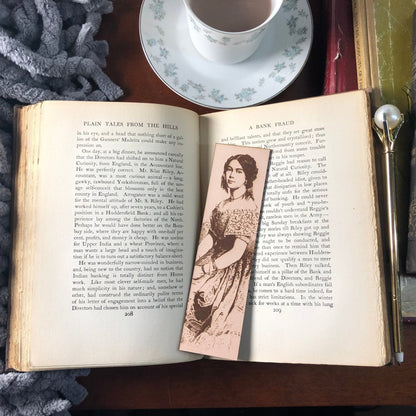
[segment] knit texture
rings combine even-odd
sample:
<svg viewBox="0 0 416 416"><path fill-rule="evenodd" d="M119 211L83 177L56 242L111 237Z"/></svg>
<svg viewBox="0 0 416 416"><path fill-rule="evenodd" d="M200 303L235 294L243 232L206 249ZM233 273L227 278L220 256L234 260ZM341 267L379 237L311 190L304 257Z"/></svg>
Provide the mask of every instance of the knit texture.
<svg viewBox="0 0 416 416"><path fill-rule="evenodd" d="M10 245L10 219L13 106L35 103L44 100L116 100L123 92L103 73L108 53L108 42L93 40L101 24L102 15L112 12L112 2L108 0L0 0L0 414L5 416L30 415L69 415L70 406L81 402L88 393L77 381L77 377L89 374L87 370L57 371L26 373L4 372L5 350L7 335L9 251Z"/></svg>

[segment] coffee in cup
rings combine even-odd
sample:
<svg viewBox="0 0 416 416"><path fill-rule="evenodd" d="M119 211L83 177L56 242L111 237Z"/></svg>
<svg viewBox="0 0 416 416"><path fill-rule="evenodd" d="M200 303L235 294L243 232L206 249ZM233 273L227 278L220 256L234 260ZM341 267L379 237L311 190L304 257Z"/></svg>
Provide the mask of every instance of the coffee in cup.
<svg viewBox="0 0 416 416"><path fill-rule="evenodd" d="M208 26L226 32L244 32L255 28L265 22L272 12L272 0L190 0L189 3L191 9L198 18Z"/></svg>
<svg viewBox="0 0 416 416"><path fill-rule="evenodd" d="M267 27L281 7L283 0L184 0L190 36L195 47L201 55L211 61L226 64L238 63L248 58L255 52L264 36Z"/></svg>

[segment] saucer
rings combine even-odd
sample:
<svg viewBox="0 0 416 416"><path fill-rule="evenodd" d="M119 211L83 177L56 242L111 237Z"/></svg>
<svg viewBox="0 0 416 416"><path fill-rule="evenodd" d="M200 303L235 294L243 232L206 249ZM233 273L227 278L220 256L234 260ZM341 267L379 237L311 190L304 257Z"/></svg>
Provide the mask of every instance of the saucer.
<svg viewBox="0 0 416 416"><path fill-rule="evenodd" d="M276 16L268 28L264 38L257 51L248 59L237 64L227 65L211 62L202 57L193 46L189 36L186 18L186 13L182 0L143 0L140 12L139 27L141 43L146 57L153 70L164 83L176 93L186 99L199 105L215 109L230 109L250 106L265 102L285 90L297 77L306 63L311 48L313 27L310 8L307 0L285 0Z"/></svg>

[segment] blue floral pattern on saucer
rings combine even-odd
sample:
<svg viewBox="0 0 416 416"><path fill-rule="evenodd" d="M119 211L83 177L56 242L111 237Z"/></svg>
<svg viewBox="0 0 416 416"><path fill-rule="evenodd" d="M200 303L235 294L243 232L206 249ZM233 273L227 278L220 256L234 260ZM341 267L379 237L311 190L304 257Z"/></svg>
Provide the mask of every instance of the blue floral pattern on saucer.
<svg viewBox="0 0 416 416"><path fill-rule="evenodd" d="M268 30L258 50L248 60L232 65L223 65L208 61L195 50L189 37L184 6L181 0L144 0L140 11L139 28L141 43L147 59L152 68L162 81L179 95L190 101L203 106L216 109L228 109L255 105L266 101L279 94L293 82L302 70L310 52L313 31L311 13L307 0L284 0L280 10Z"/></svg>

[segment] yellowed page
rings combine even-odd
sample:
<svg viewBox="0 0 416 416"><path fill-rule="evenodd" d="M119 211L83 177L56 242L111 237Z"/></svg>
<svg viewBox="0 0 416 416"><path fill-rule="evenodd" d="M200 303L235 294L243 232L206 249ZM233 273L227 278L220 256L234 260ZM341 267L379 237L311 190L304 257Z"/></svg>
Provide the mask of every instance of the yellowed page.
<svg viewBox="0 0 416 416"><path fill-rule="evenodd" d="M63 367L80 367L158 364L195 359L195 355L178 352L178 346L199 224L198 135L198 116L192 112L171 107L146 104L117 103L47 102L42 104L41 137L38 171L39 177L33 271L33 289L30 319L30 365L32 369Z"/></svg>
<svg viewBox="0 0 416 416"><path fill-rule="evenodd" d="M387 323L385 313L385 299L377 211L374 184L373 140L367 110L367 97L363 91L348 93L207 115L201 118L202 144L201 154L211 155L215 142L271 147L272 153L255 258L255 270L252 278L239 358L253 361L355 365L382 365L390 360ZM204 168L204 188L208 177L209 162Z"/></svg>

